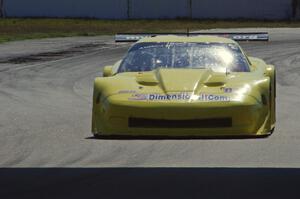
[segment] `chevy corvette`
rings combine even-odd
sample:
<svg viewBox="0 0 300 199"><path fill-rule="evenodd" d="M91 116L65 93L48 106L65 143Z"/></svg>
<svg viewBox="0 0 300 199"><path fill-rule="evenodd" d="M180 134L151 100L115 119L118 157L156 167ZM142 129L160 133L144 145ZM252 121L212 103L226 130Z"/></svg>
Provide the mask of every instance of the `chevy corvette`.
<svg viewBox="0 0 300 199"><path fill-rule="evenodd" d="M274 66L266 64L262 59L247 56L236 41L265 41L269 39L267 33L258 33L242 34L236 33L198 34L189 35L180 35L138 34L126 35L122 34L116 35L116 41L125 42L137 41L128 51L124 58L113 65L104 67L103 77L97 77L94 82L92 118L92 131L95 137L116 136L154 136L199 137L267 137L272 133L275 126L275 114L276 80Z"/></svg>

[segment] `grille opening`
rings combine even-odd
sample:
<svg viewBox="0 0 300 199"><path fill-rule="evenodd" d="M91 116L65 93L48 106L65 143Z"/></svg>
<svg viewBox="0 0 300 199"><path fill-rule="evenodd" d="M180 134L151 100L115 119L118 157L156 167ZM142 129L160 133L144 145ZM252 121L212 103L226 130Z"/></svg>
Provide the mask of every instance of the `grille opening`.
<svg viewBox="0 0 300 199"><path fill-rule="evenodd" d="M213 128L228 127L232 127L232 118L222 118L202 119L182 120L173 120L153 119L138 118L134 118L130 117L128 121L128 126L134 128Z"/></svg>

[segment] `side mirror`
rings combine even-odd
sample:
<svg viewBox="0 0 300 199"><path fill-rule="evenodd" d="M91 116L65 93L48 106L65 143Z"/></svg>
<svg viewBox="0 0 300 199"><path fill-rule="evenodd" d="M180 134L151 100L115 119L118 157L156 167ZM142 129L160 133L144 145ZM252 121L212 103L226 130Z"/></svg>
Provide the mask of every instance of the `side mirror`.
<svg viewBox="0 0 300 199"><path fill-rule="evenodd" d="M275 68L274 65L267 65L265 73L266 76L273 77L275 72Z"/></svg>
<svg viewBox="0 0 300 199"><path fill-rule="evenodd" d="M103 77L108 77L113 75L113 73L112 66L105 66L103 70Z"/></svg>

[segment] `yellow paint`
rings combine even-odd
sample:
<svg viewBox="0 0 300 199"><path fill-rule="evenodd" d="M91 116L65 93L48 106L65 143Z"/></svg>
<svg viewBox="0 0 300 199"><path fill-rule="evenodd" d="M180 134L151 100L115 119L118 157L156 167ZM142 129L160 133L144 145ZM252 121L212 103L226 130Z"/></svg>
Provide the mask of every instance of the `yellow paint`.
<svg viewBox="0 0 300 199"><path fill-rule="evenodd" d="M110 68L112 76L95 78L94 89L92 123L92 132L96 135L128 135L145 136L149 135L154 136L252 136L269 135L275 125L275 85L276 83L274 66L266 64L263 60L253 57L249 57L251 64L251 72L244 72L218 73L208 69L171 69L159 68L153 71L145 72L134 72L116 73L118 67L120 62L111 67L105 67L106 74L110 74ZM221 118L232 118L232 126L220 128L134 128L128 126L128 119L131 117L148 119L171 120L179 121L186 120ZM209 42L234 43L234 41L219 37L209 36L189 37L167 36L158 36L160 37L148 38L143 39L138 42ZM140 96L147 98L138 100ZM190 96L186 100L185 96ZM155 96L157 99L153 100Z"/></svg>

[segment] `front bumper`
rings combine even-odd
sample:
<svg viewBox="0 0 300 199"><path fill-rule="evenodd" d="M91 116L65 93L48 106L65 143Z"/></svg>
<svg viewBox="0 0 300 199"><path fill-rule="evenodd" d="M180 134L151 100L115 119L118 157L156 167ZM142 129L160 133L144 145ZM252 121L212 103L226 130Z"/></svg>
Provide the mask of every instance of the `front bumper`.
<svg viewBox="0 0 300 199"><path fill-rule="evenodd" d="M214 137L239 136L259 136L268 135L271 130L269 123L269 111L268 107L260 103L255 99L249 96L245 102L222 102L188 103L170 102L164 103L158 102L128 101L119 101L111 97L104 104L94 105L93 110L93 124L92 130L95 135L110 135L153 136L173 136L177 137L186 136Z"/></svg>

